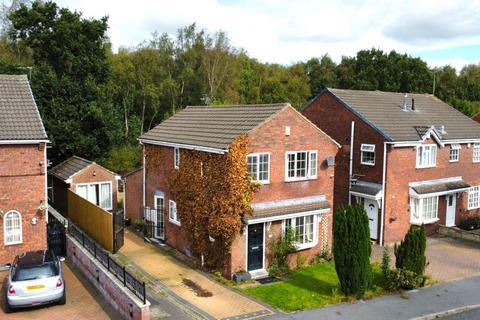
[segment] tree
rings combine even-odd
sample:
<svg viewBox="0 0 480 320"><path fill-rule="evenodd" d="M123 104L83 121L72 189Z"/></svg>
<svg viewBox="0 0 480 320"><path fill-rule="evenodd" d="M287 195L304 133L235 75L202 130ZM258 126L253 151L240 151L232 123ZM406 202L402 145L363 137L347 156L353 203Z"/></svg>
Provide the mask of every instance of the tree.
<svg viewBox="0 0 480 320"><path fill-rule="evenodd" d="M396 244L394 250L396 261L396 269L402 269L414 272L416 275L423 276L426 265L426 258L425 254L426 246L426 238L424 226L419 226L411 225L409 230L405 237L398 246Z"/></svg>
<svg viewBox="0 0 480 320"><path fill-rule="evenodd" d="M337 71L337 66L332 60L328 54L324 54L320 59L316 58L312 58L305 63L305 71L309 79L310 90L313 95L317 94L323 89L327 87L332 87L334 88L338 86Z"/></svg>
<svg viewBox="0 0 480 320"><path fill-rule="evenodd" d="M366 212L362 207L356 206L346 206L338 209L335 213L335 219L333 231L333 248L336 270L339 280L342 292L346 295L354 295L361 297L370 286L372 279L372 274L370 262L371 246L369 230L369 221Z"/></svg>
<svg viewBox="0 0 480 320"><path fill-rule="evenodd" d="M53 144L53 160L58 161L73 154L78 154L93 159L100 158L109 150L112 143L110 129L114 129L110 125L116 122L116 114L112 110L104 89L109 73L109 68L106 53L109 49L106 36L107 24L107 17L98 20L82 18L81 14L64 8L60 8L53 2L34 2L30 7L23 5L8 16L13 24L9 33L12 40L27 45L32 51L33 66L32 81L32 88L50 139Z"/></svg>

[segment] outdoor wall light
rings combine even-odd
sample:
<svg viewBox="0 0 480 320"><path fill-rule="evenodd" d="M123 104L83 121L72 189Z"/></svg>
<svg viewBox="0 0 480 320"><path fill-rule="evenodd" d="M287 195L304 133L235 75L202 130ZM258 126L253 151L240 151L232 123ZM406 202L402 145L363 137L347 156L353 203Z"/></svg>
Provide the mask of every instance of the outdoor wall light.
<svg viewBox="0 0 480 320"><path fill-rule="evenodd" d="M47 209L48 207L46 203L42 200L40 200L40 204L38 208L38 212L40 213Z"/></svg>
<svg viewBox="0 0 480 320"><path fill-rule="evenodd" d="M37 218L35 217L34 216L31 220L31 224L34 225L38 224L37 223Z"/></svg>

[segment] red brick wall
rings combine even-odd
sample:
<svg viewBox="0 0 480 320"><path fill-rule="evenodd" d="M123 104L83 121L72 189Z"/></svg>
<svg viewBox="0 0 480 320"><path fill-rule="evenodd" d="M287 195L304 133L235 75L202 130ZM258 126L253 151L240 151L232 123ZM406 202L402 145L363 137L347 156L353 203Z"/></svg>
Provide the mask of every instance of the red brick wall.
<svg viewBox="0 0 480 320"><path fill-rule="evenodd" d="M355 121L354 136L353 169L353 174L359 176L361 180L377 183L382 183L382 178L383 146L384 138L374 129L360 118L345 107L330 93L326 92L309 105L303 112L305 116L339 143L343 146L336 157L335 180L335 206L348 203L349 177L349 159L351 132L351 122ZM375 166L362 165L360 159L361 153L360 149L362 144L375 144Z"/></svg>
<svg viewBox="0 0 480 320"><path fill-rule="evenodd" d="M16 210L21 214L22 220L22 238L23 242L21 244L4 246L4 227L3 216L0 220L0 263L12 262L13 258L18 254L25 251L46 249L46 215L45 211L39 213L38 208L41 202L46 203L46 185L45 152L45 144L38 145L0 145L0 208L5 214L11 210ZM32 226L31 221L35 217L38 219L37 224Z"/></svg>
<svg viewBox="0 0 480 320"><path fill-rule="evenodd" d="M76 188L77 184L89 183L102 182L112 182L112 210L110 211L116 212L118 207L118 182L115 178L115 175L96 164L92 164L84 170L72 177L72 182L69 189L76 193Z"/></svg>
<svg viewBox="0 0 480 320"><path fill-rule="evenodd" d="M143 218L143 168L136 171L124 177L124 195L125 213L127 218L134 220Z"/></svg>
<svg viewBox="0 0 480 320"><path fill-rule="evenodd" d="M388 156L387 176L386 187L385 218L385 242L392 242L401 240L409 228L410 215L408 183L418 181L431 180L455 177L461 176L467 183L473 186L480 185L480 163L472 163L473 145L468 149L467 144L461 144L460 157L460 162L449 162L450 144L442 148L437 144L437 165L433 168L416 169L416 150L414 147L394 148L389 147ZM468 192L458 194L456 208L456 223L458 224L462 216L470 214L480 214L480 210L467 210L468 206ZM440 196L439 201L438 214L440 221L435 224L427 226L427 230L430 234L436 231L438 224L445 224L446 209L445 196ZM429 144L436 142L428 138L424 144Z"/></svg>

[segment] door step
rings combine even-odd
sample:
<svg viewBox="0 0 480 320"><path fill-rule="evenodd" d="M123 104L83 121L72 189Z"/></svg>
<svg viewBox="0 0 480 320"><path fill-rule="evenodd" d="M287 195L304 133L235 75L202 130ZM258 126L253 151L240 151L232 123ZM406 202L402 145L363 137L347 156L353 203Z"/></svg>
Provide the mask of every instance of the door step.
<svg viewBox="0 0 480 320"><path fill-rule="evenodd" d="M268 277L268 275L269 275L267 271L263 269L258 270L250 271L249 274L250 274L252 279L258 279Z"/></svg>

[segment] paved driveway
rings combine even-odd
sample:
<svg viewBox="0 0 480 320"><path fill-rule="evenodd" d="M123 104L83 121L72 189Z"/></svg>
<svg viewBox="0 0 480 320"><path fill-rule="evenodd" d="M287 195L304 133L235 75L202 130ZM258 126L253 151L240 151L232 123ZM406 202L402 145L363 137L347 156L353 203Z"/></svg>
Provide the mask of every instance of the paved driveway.
<svg viewBox="0 0 480 320"><path fill-rule="evenodd" d="M429 237L427 241L427 248L426 253L429 264L427 268L426 273L436 280L446 282L480 275L480 245L462 241L438 235L433 237ZM383 248L375 244L372 248L372 259L376 261L380 262L383 254ZM394 265L393 247L389 250L392 256L392 265Z"/></svg>
<svg viewBox="0 0 480 320"><path fill-rule="evenodd" d="M66 319L79 320L87 320L92 319L96 320L111 319L119 319L118 315L110 308L99 294L87 281L80 273L79 271L70 266L67 262L64 266L64 274L67 291L67 303L64 305L53 305L41 307L17 310L17 311L8 315L4 313L4 291L2 287L1 302L0 319L19 320L27 319L44 320L62 320ZM3 284L7 272L1 272L0 277Z"/></svg>

